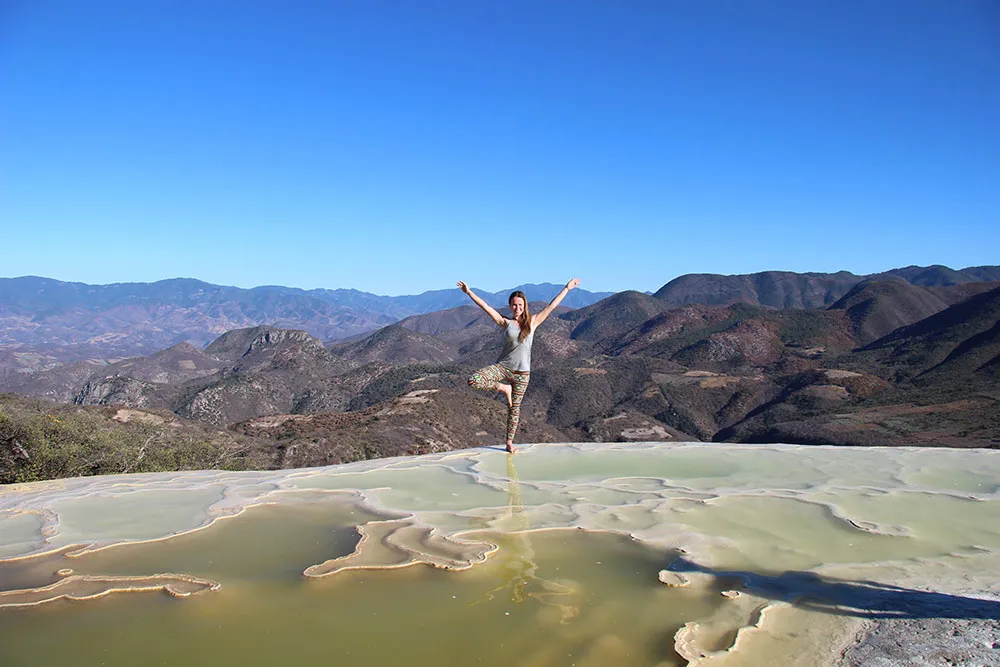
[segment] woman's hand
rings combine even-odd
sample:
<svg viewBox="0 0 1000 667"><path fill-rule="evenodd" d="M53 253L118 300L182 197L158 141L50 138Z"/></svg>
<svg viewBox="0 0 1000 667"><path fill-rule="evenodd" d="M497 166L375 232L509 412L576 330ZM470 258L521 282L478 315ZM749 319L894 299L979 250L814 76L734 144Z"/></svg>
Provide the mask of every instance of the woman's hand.
<svg viewBox="0 0 1000 667"><path fill-rule="evenodd" d="M474 303L478 306L499 326L505 325L506 320L497 311L472 291L464 281L457 281L457 286L467 295L471 298Z"/></svg>
<svg viewBox="0 0 1000 667"><path fill-rule="evenodd" d="M578 278L573 278L565 285L563 289L559 291L548 305L543 308L540 312L532 316L532 328L541 325L561 302L568 292L578 286L580 282Z"/></svg>

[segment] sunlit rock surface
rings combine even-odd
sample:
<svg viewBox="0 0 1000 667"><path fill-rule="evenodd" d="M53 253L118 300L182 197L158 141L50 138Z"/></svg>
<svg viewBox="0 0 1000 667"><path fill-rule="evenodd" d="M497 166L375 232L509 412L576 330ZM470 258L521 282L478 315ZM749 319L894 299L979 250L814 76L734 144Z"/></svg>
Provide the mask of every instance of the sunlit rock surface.
<svg viewBox="0 0 1000 667"><path fill-rule="evenodd" d="M0 657L3 665L105 664L227 665L263 664L412 665L471 664L504 666L775 665L910 664L886 652L904 636L947 627L958 639L940 648L975 664L1000 665L1000 452L989 450L846 448L655 443L651 444L526 446L515 457L485 449L302 470L243 473L197 472L73 479L0 488Z"/></svg>

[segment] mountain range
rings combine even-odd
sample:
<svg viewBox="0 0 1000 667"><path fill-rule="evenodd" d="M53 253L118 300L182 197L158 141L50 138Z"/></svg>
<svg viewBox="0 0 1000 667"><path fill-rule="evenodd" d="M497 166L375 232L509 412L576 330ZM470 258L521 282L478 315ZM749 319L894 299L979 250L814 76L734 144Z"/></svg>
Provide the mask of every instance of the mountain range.
<svg viewBox="0 0 1000 667"><path fill-rule="evenodd" d="M626 290L578 308L561 306L536 334L531 383L522 408L520 441L685 440L871 445L1000 446L1000 279L1000 266L953 271L944 267L910 267L849 282L844 274L763 274L675 279L654 294ZM144 411L173 423L196 424L230 434L253 453L255 465L304 466L489 444L501 436L505 410L497 396L472 391L465 382L472 369L494 362L498 349L496 327L476 306L465 305L408 316L362 335L330 342L301 329L260 325L227 331L202 348L184 341L157 352L109 363L84 360L28 369L33 353L0 349L0 389L84 411L111 408Z"/></svg>
<svg viewBox="0 0 1000 667"><path fill-rule="evenodd" d="M430 312L469 303L468 297L456 288L432 291L417 295L389 297L348 289L302 289L276 286L266 286L247 289L215 285L191 279L172 279L149 283L128 283L92 285L30 277L0 278L0 348L34 352L57 361L118 358L146 354L186 341L201 348L226 331L266 324L277 327L301 329L322 340L342 339L377 329L411 315ZM563 286L551 284L526 284L496 293L476 290L479 295L492 305L503 306L512 290L523 290L530 300L549 301ZM612 294L575 289L563 301L569 308L591 304Z"/></svg>

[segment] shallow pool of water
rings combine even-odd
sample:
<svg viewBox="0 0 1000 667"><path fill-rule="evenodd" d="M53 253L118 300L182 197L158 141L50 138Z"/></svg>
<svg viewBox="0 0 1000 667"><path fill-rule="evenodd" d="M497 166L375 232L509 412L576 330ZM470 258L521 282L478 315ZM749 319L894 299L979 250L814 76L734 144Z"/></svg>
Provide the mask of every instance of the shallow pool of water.
<svg viewBox="0 0 1000 667"><path fill-rule="evenodd" d="M1000 456L993 452L705 445L526 446L516 457L480 450L299 471L243 474L204 472L65 480L57 484L8 486L0 494L0 635L0 663L7 667L47 664L104 665L240 665L277 663L307 665L449 664L555 666L826 664L869 608L904 615L927 599L963 603L970 594L996 595L1000 542L1000 497L988 480L1000 478Z"/></svg>

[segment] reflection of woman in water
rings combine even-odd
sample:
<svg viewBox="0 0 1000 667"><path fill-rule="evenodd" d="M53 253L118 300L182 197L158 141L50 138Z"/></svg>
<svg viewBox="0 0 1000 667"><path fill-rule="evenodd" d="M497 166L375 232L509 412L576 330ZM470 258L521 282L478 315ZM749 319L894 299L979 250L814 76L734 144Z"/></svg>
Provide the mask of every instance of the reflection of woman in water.
<svg viewBox="0 0 1000 667"><path fill-rule="evenodd" d="M505 395L508 407L508 417L505 443L508 452L514 453L513 439L519 423L521 403L530 378L531 347L535 329L542 324L570 291L579 285L579 280L575 278L568 282L546 307L536 314L531 315L524 293L520 291L512 292L508 301L513 319L505 318L471 290L465 282L459 280L457 284L503 331L503 348L498 362L474 372L469 380L469 385L477 389L499 391Z"/></svg>
<svg viewBox="0 0 1000 667"><path fill-rule="evenodd" d="M497 557L502 560L502 583L486 593L482 602L492 601L497 593L509 588L510 601L521 604L530 598L544 605L552 606L558 609L560 622L567 623L575 619L579 611L575 601L580 589L574 582L548 580L538 576L534 550L529 539L530 524L521 501L520 486L513 458L507 456L508 502L506 510L494 523L499 532L497 539L499 548Z"/></svg>

